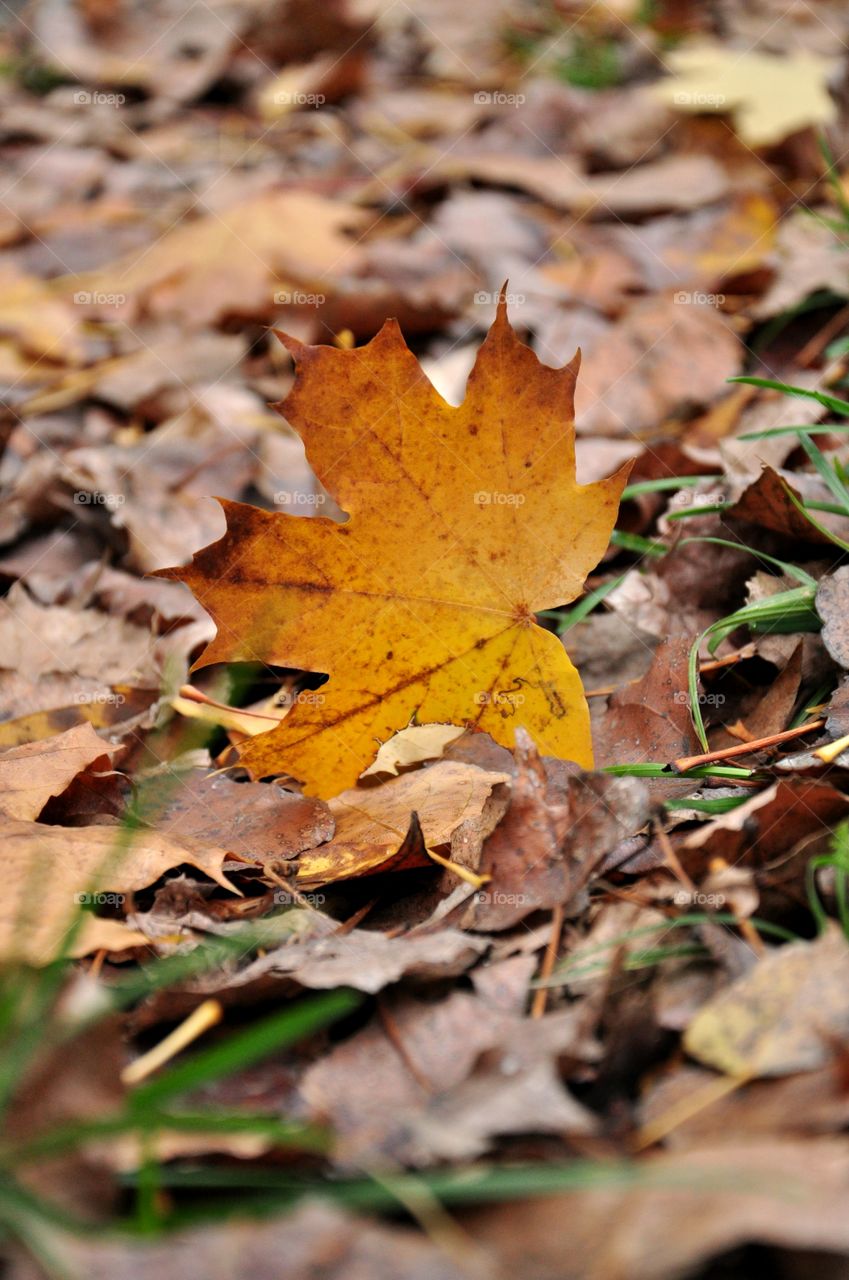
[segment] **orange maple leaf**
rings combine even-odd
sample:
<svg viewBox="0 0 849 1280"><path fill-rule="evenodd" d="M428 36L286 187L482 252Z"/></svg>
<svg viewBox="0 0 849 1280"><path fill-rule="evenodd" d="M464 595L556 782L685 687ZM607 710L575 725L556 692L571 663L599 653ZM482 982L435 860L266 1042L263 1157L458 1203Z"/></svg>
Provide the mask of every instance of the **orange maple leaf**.
<svg viewBox="0 0 849 1280"><path fill-rule="evenodd" d="M353 784L383 741L411 722L448 722L482 729L512 747L515 725L523 725L543 752L592 766L589 715L580 680L558 637L536 625L534 613L573 600L607 546L630 465L594 485L575 483L574 392L579 356L559 370L543 365L510 327L503 298L469 379L463 406L453 408L438 395L391 320L367 346L352 350L306 345L280 334L296 361L297 381L280 409L300 434L315 474L349 517L346 522L270 512L223 500L228 527L224 538L199 552L188 567L159 571L186 582L211 614L219 630L197 665L230 661L257 661L330 674L323 688L300 699L279 726L242 745L240 759L255 778L289 772L317 795L330 796Z"/></svg>

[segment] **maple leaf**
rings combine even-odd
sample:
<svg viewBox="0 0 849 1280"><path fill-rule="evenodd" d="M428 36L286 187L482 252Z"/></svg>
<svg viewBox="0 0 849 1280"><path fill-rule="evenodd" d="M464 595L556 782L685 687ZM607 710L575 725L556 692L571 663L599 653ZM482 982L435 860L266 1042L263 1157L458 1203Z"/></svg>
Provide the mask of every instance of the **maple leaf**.
<svg viewBox="0 0 849 1280"><path fill-rule="evenodd" d="M241 746L240 759L255 778L289 772L315 794L330 796L353 784L383 741L411 722L448 722L480 728L508 747L520 723L544 752L591 767L592 747L588 711L579 676L556 636L536 625L534 613L573 600L607 546L630 465L605 480L583 486L575 482L574 391L580 355L559 370L546 366L514 335L502 294L497 316L478 354L462 407L449 406L432 387L393 320L367 345L354 351L309 345L279 334L295 359L298 377L281 410L300 434L316 475L348 515L347 522L270 512L223 500L228 527L223 538L196 554L191 565L159 572L187 583L217 623L218 632L197 665L226 661L258 661L330 674L321 690L302 696L279 726Z"/></svg>
<svg viewBox="0 0 849 1280"><path fill-rule="evenodd" d="M828 79L836 70L836 61L802 50L779 55L751 51L745 52L710 44L699 44L670 51L665 60L675 76L654 86L655 94L670 106L689 112L733 112L737 131L741 139L753 147L775 145L800 129L834 123L837 117L837 106L828 93Z"/></svg>

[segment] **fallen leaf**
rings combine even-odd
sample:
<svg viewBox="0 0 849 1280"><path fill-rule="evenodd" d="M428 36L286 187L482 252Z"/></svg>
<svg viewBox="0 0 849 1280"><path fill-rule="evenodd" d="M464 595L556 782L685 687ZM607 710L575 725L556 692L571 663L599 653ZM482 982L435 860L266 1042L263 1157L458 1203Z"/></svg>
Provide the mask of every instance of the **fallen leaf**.
<svg viewBox="0 0 849 1280"><path fill-rule="evenodd" d="M672 210L688 210L721 198L728 190L728 178L721 165L707 155L676 155L630 167L624 172L585 174L575 160L557 157L499 153L482 153L456 157L451 155L428 170L430 182L449 177L465 177L504 186L517 186L558 207L596 215L617 217Z"/></svg>
<svg viewBox="0 0 849 1280"><path fill-rule="evenodd" d="M634 433L656 432L658 423L670 416L687 413L692 407L707 404L725 390L725 381L741 371L740 339L720 311L697 294L687 293L670 297L658 295L637 301L614 326L583 309L556 310L537 330L535 350L552 363L579 344L582 352L582 375L575 395L581 434L634 438ZM701 354L695 365L687 353L697 347Z"/></svg>
<svg viewBox="0 0 849 1280"><path fill-rule="evenodd" d="M0 814L11 819L35 820L51 797L60 795L79 773L98 759L106 759L117 749L99 738L90 724L86 723L46 740L13 748L0 755Z"/></svg>
<svg viewBox="0 0 849 1280"><path fill-rule="evenodd" d="M403 846L409 829L412 815L416 813L424 844L429 848L447 844L463 823L479 816L494 787L510 781L511 774L480 769L473 765L450 761L438 761L430 767L408 773L377 786L349 790L332 799L329 808L335 822L335 833L328 843L301 853L298 862L297 880L299 885L319 885L384 869ZM422 849L419 865L428 865L428 860Z"/></svg>
<svg viewBox="0 0 849 1280"><path fill-rule="evenodd" d="M822 640L830 655L839 666L845 669L849 668L849 638L847 638L847 621L849 621L849 567L842 567L823 577L818 584L815 601L816 609L823 621Z"/></svg>
<svg viewBox="0 0 849 1280"><path fill-rule="evenodd" d="M502 929L513 925L535 911L569 904L586 885L606 853L640 829L648 819L648 792L640 780L576 772L570 775L559 761L550 761L547 769L527 735L518 729L516 755L518 770L512 785L508 812L485 843L478 871L488 880L476 894L463 920L464 927L479 929Z"/></svg>
<svg viewBox="0 0 849 1280"><path fill-rule="evenodd" d="M333 816L323 802L285 790L276 784L241 783L203 771L198 771L188 776L182 774L172 796L161 813L147 818L163 834L189 838L223 848L248 861L272 861L289 859L330 839L335 827Z"/></svg>
<svg viewBox="0 0 849 1280"><path fill-rule="evenodd" d="M263 1221L243 1221L237 1218L173 1232L161 1240L142 1240L129 1234L123 1237L81 1236L45 1227L44 1242L69 1274L95 1280L144 1280L153 1273L161 1280L231 1280L234 1266L263 1280L284 1264L287 1280L313 1280L317 1274L328 1280L469 1280L469 1267L454 1260L434 1242L407 1226L386 1225L365 1216L357 1218L326 1200L313 1199L292 1208L285 1216ZM32 1270L15 1268L10 1280L36 1280Z"/></svg>
<svg viewBox="0 0 849 1280"><path fill-rule="evenodd" d="M553 1065L560 1053L591 1061L598 1052L581 1028L582 1017L574 1008L534 1022L495 1009L468 992L458 991L438 1002L405 996L386 999L385 1019L377 1018L306 1071L299 1089L315 1120L333 1123L339 1145L336 1157L345 1163L391 1157L421 1167L444 1157L460 1158L481 1154L495 1135L519 1132L589 1134L596 1128L592 1115L566 1092ZM529 1087L518 1097L522 1081Z"/></svg>
<svg viewBox="0 0 849 1280"><path fill-rule="evenodd" d="M96 826L76 828L43 825L22 821L10 821L1 825L7 888L0 924L0 955L44 965L61 952L63 945L86 902L98 903L102 893L104 905L120 905L124 895L151 884L167 871L184 863L195 866L228 890L237 892L220 869L228 852L187 838L178 839L143 830L127 833L116 827ZM123 936L120 921L90 921L94 930L105 924L117 943ZM91 945L88 937L75 938L74 954ZM100 937L94 945L108 945Z"/></svg>
<svg viewBox="0 0 849 1280"><path fill-rule="evenodd" d="M650 761L663 764L699 750L699 742L693 726L688 693L688 660L692 639L686 635L668 636L655 648L651 666L642 678L619 689L610 698L607 709L597 725L596 741L600 762L608 765ZM680 784L673 782L664 785L676 789Z"/></svg>
<svg viewBox="0 0 849 1280"><path fill-rule="evenodd" d="M799 860L803 851L806 858L815 854L830 836L834 825L845 817L849 808L849 799L828 783L800 778L782 779L729 812L705 824L687 838L679 851L686 869L697 878L713 857L719 857L730 863L742 862L755 868L768 867L774 862L789 876L798 875ZM788 859L790 851L796 851L797 858Z"/></svg>
<svg viewBox="0 0 849 1280"><path fill-rule="evenodd" d="M271 191L219 212L176 225L145 253L113 263L88 277L66 277L67 294L79 293L82 283L93 299L114 297L118 279L123 308L131 318L142 313L174 316L191 329L231 316L270 316L291 297L317 296L325 273L353 270L358 251L348 233L363 225L364 214L353 206L304 191Z"/></svg>
<svg viewBox="0 0 849 1280"><path fill-rule="evenodd" d="M800 499L824 501L829 496L826 490L812 477L780 472L767 465L756 480L747 486L736 500L727 506L725 514L754 523L790 538L795 543L802 541L828 546L834 545L829 537L814 526L792 502L788 488ZM813 516L819 524L845 538L849 530L849 521L835 513L816 511Z"/></svg>
<svg viewBox="0 0 849 1280"><path fill-rule="evenodd" d="M402 730L380 746L373 765L363 772L363 776L386 774L397 775L400 769L440 757L445 746L459 737L463 730L453 725L429 724L425 725L412 725Z"/></svg>
<svg viewBox="0 0 849 1280"><path fill-rule="evenodd" d="M218 633L200 663L250 659L330 673L330 682L308 700L301 700L278 728L244 745L240 758L255 777L288 772L304 781L309 791L328 796L353 783L374 756L375 745L416 718L421 722L447 721L478 727L509 746L516 723L525 726L544 751L588 765L592 758L588 713L578 677L557 638L533 625L534 611L571 601L607 545L628 466L595 485L579 486L574 481L573 396L577 363L555 370L542 365L512 332L504 301L477 359L462 408L451 408L437 396L391 322L367 347L346 351L286 341L298 363L298 379L282 409L303 437L313 470L350 517L346 524L267 513L239 503L224 503L229 532L185 567L159 573L187 582L218 624ZM356 468L348 455L357 446Z"/></svg>
<svg viewBox="0 0 849 1280"><path fill-rule="evenodd" d="M849 1038L849 943L837 926L833 926L815 942L801 941L784 945L761 958L753 968L705 1004L688 1027L684 1039L685 1050L700 1061L730 1075L745 1077L783 1075L820 1068L834 1056L837 1048Z"/></svg>
<svg viewBox="0 0 849 1280"><path fill-rule="evenodd" d="M498 1257L504 1273L550 1280L662 1280L710 1273L709 1260L715 1258L719 1266L752 1243L801 1251L802 1257L844 1254L849 1248L849 1231L845 1210L845 1189L849 1173L849 1146L843 1137L809 1140L746 1137L742 1142L714 1141L683 1151L651 1155L620 1172L624 1184L577 1189L562 1194L471 1210L463 1218L464 1228Z"/></svg>
<svg viewBox="0 0 849 1280"><path fill-rule="evenodd" d="M826 126L836 120L837 108L827 89L828 79L836 68L835 60L821 57L802 49L778 55L752 50L741 51L705 44L671 50L664 56L673 76L654 87L661 100L679 110L698 113L712 112L733 113L736 129L742 141L753 147L775 145L802 128Z"/></svg>
<svg viewBox="0 0 849 1280"><path fill-rule="evenodd" d="M289 978L304 987L322 989L349 986L368 993L375 993L407 976L423 981L448 977L465 972L489 946L488 942L451 929L392 938L381 933L359 929L351 933L324 934L301 941L290 941L249 964L227 987L246 987L263 978Z"/></svg>

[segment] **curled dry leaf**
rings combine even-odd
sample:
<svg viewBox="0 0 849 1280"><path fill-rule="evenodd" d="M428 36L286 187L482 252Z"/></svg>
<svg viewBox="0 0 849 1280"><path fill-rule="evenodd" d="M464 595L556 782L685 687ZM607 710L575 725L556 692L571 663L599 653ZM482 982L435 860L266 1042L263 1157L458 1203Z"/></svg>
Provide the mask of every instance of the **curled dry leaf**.
<svg viewBox="0 0 849 1280"><path fill-rule="evenodd" d="M573 599L606 547L629 466L592 485L575 482L573 403L577 361L557 370L544 366L511 330L503 296L494 323L478 355L463 405L453 409L436 394L392 321L363 349L339 350L285 339L299 370L283 411L301 435L316 474L349 517L346 523L267 512L227 501L228 534L198 554L189 567L160 571L189 584L219 627L201 662L256 660L331 674L321 692L299 702L278 728L243 746L240 758L255 777L291 772L313 793L330 796L353 782L374 757L375 744L416 719L477 726L508 746L519 723L547 753L591 765L589 717L579 678L557 638L534 624L534 612Z"/></svg>
<svg viewBox="0 0 849 1280"><path fill-rule="evenodd" d="M0 755L0 814L11 819L35 820L50 798L61 794L79 773L100 758L108 768L108 756L118 749L99 738L90 724L85 723L46 740L15 747Z"/></svg>
<svg viewBox="0 0 849 1280"><path fill-rule="evenodd" d="M510 781L510 774L479 769L473 765L441 760L430 767L407 774L376 787L352 789L331 800L329 807L335 821L335 834L328 844L303 852L298 861L297 884L320 885L397 866L395 855L404 848L413 813L417 815L423 845L434 847L447 844L463 823L479 817L494 787ZM428 865L428 859L421 844L406 856L404 865Z"/></svg>

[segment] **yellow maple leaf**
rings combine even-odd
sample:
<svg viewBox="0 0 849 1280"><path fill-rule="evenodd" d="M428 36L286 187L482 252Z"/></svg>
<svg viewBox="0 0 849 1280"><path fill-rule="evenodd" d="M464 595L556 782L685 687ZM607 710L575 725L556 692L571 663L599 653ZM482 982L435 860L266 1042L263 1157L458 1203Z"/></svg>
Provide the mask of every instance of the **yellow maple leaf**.
<svg viewBox="0 0 849 1280"><path fill-rule="evenodd" d="M750 51L743 52L710 44L697 44L672 51L666 55L666 63L675 76L654 86L655 93L669 105L688 112L733 112L738 137L753 147L778 144L797 130L834 123L837 116L836 105L827 90L828 79L837 66L837 61L802 50L780 55Z"/></svg>
<svg viewBox="0 0 849 1280"><path fill-rule="evenodd" d="M198 664L251 660L330 674L320 690L302 695L280 725L242 745L239 757L255 778L290 772L312 793L329 797L354 783L384 740L411 722L447 722L479 728L512 747L515 726L523 725L544 752L591 767L592 749L588 710L578 674L557 637L536 625L534 613L573 600L607 546L630 465L590 486L575 483L574 392L579 356L561 370L544 366L510 328L503 299L469 379L465 401L456 409L439 397L391 320L367 346L352 350L306 345L280 334L296 361L297 379L281 410L301 435L314 471L348 516L345 524L316 515L308 519L223 500L228 526L225 537L196 554L190 566L159 572L186 582L213 617L219 631Z"/></svg>

